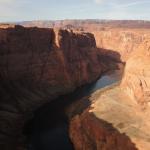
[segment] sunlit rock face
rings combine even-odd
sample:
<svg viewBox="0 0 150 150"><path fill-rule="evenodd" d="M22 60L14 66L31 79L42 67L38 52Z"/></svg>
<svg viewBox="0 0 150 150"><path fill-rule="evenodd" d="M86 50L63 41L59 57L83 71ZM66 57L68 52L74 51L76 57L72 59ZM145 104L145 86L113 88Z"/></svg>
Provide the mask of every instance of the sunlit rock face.
<svg viewBox="0 0 150 150"><path fill-rule="evenodd" d="M139 103L145 106L150 102L150 42L148 41L144 41L137 49L137 50L132 53L126 65L125 72L122 83L122 87L125 88L126 88L127 93L129 94L132 99L137 101L137 103Z"/></svg>
<svg viewBox="0 0 150 150"><path fill-rule="evenodd" d="M148 29L132 29L124 28L126 29L117 28L109 29L105 28L107 29L97 31L93 31L93 33L95 37L97 44L98 47L106 49L115 51L119 53L120 53L122 61L127 61L131 53L136 50L139 46L141 44L146 40L149 40L150 36L150 33Z"/></svg>
<svg viewBox="0 0 150 150"><path fill-rule="evenodd" d="M101 74L105 69L104 69L99 56L99 53L96 47L96 43L93 34L87 33L75 33L71 31L64 30L60 30L54 31L53 29L35 28L25 28L21 26L15 26L15 27L3 29L0 29L0 83L1 81L0 90L1 97L0 104L0 147L4 147L1 149L16 149L16 145L23 145L22 131L24 124L28 119L32 117L32 112L38 108L38 107L62 94L65 94L72 91L76 88L80 86L91 82L96 80Z"/></svg>
<svg viewBox="0 0 150 150"><path fill-rule="evenodd" d="M129 57L126 61L125 71L122 79L121 84L111 86L102 91L99 90L91 95L87 100L91 102L90 106L81 113L76 115L71 119L70 124L70 136L74 144L75 150L85 150L83 149L96 150L94 149L103 150L150 150L150 135L148 131L150 130L150 120L148 119L150 114L149 108L150 96L150 45L149 40L145 40L140 44L130 53Z"/></svg>
<svg viewBox="0 0 150 150"><path fill-rule="evenodd" d="M150 37L150 33L149 29L139 28L105 28L102 30L92 31L95 36L97 44L98 47L103 48L107 50L111 50L110 49L119 53L122 61L126 62L125 73L122 83L122 87L126 87L126 91L127 91L131 98L144 105L149 102L150 98L149 99L150 91L150 78L149 80L150 72L149 74L150 66L150 41L149 43ZM108 53L113 57L117 59L117 58L114 54Z"/></svg>
<svg viewBox="0 0 150 150"><path fill-rule="evenodd" d="M130 96L126 90L118 85L113 86L109 87L104 90L99 90L97 91L87 98L84 99L90 103L91 103L89 107L80 112L73 116L70 120L70 127L69 129L70 133L70 137L73 143L76 150L85 150L83 149L92 150L123 150L150 150L150 136L149 132L150 126L150 122L149 117L150 113L149 109L143 110L139 104L134 100ZM78 111L79 107L77 107L73 109ZM80 108L81 110L81 105Z"/></svg>

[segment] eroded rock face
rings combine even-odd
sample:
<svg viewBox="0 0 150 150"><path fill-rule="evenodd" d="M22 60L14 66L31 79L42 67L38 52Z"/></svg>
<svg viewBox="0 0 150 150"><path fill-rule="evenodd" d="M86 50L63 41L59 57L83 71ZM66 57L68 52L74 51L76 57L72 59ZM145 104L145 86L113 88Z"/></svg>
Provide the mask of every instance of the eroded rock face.
<svg viewBox="0 0 150 150"><path fill-rule="evenodd" d="M142 132L143 131L138 130L138 126L141 122L139 115L132 115L137 111L134 107L133 103L127 103L130 101L124 101L129 98L127 94L126 94L119 88L115 86L112 88L105 89L108 91L103 90L99 90L93 94L87 99L84 100L86 100L91 102L91 103L90 107L83 111L84 112L79 115L75 115L71 120L70 127L70 136L76 150L136 150L140 147L137 148L137 143L132 139L136 139L140 144L142 143L143 145L145 136L146 138L146 133ZM138 137L143 136L142 140ZM75 109L78 110L78 108Z"/></svg>
<svg viewBox="0 0 150 150"><path fill-rule="evenodd" d="M137 150L137 148L135 146L125 134L119 132L113 127L111 123L107 123L106 121L97 119L95 116L87 112L85 112L79 117L77 116L72 120L71 125L70 131L71 135L70 136L74 144L74 146L75 150Z"/></svg>
<svg viewBox="0 0 150 150"><path fill-rule="evenodd" d="M23 144L22 130L25 122L32 116L32 112L36 109L43 104L60 95L73 91L77 87L91 82L97 79L101 74L104 70L99 56L99 53L96 47L96 43L93 35L88 33L75 33L71 31L63 30L54 31L53 29L35 28L25 28L21 26L15 26L14 28L0 29L0 82L1 80L0 91L1 96L0 105L0 147L3 149L19 149L19 145Z"/></svg>
<svg viewBox="0 0 150 150"><path fill-rule="evenodd" d="M132 29L124 28L126 29L119 28L107 29L107 28L103 30L94 31L94 30L92 31L95 37L96 41L98 47L103 48L107 50L112 50L118 52L121 56L121 60L125 62L127 61L130 56L130 54L134 51L138 49L139 45L143 43L144 41L149 40L150 36L150 33L148 29ZM117 57L115 56L113 57L115 58ZM113 54L111 55L113 56Z"/></svg>
<svg viewBox="0 0 150 150"><path fill-rule="evenodd" d="M149 108L150 96L150 45L149 40L146 40L137 46L137 49L133 49L126 64L125 71L122 81L120 85L111 86L102 91L99 90L90 96L87 100L91 103L89 107L80 114L75 115L71 120L70 127L70 136L75 146L75 150L82 150L86 149L93 150L97 149L98 150L150 150L150 135L148 131L150 130L150 120L148 119L150 114Z"/></svg>
<svg viewBox="0 0 150 150"><path fill-rule="evenodd" d="M149 117L150 113L149 109L143 111L140 106L136 102L131 99L126 90L117 85L107 88L104 90L99 90L91 95L91 96L85 99L86 101L90 101L90 106L81 113L79 113L72 118L70 122L70 136L76 150L134 150L150 150L150 136L149 132L150 126L150 122ZM79 108L80 107L76 107L76 113Z"/></svg>
<svg viewBox="0 0 150 150"><path fill-rule="evenodd" d="M92 20L88 19L90 20L70 20L50 21L42 21L24 22L20 23L25 26L29 26L48 27L71 29L81 31L87 31L93 33L95 37L97 45L97 47L102 48L106 50L111 50L120 53L122 61L127 61L131 52L137 49L139 45L140 44L144 41L149 39L150 31L149 33L150 23L149 21L142 21L134 20L136 21L130 20L119 20L121 21L113 20ZM112 56L116 59L117 59L116 55L114 55L115 53L108 54Z"/></svg>
<svg viewBox="0 0 150 150"><path fill-rule="evenodd" d="M147 105L150 101L150 42L148 41L144 41L138 48L137 50L132 53L126 65L124 77L122 83L122 87L126 89L128 94L129 94L132 99L135 100L142 105L144 105L146 108Z"/></svg>

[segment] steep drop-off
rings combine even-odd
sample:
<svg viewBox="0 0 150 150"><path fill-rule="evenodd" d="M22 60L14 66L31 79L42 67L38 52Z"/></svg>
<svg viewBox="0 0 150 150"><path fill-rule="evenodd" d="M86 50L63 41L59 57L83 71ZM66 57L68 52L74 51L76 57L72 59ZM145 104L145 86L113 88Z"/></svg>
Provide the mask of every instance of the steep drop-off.
<svg viewBox="0 0 150 150"><path fill-rule="evenodd" d="M150 92L150 84L149 73L150 67L149 63L150 36L149 25L149 21L118 21L96 20L64 20L66 21L46 22L26 22L22 24L28 25L32 25L51 26L77 30L88 31L92 32L94 34L99 52L104 56L106 56L102 58L110 58L116 60L120 60L120 56L121 56L122 61L127 62L124 76L121 85L115 85L110 87L103 90L99 90L95 93L91 95L92 96L84 99L90 103L91 103L91 107L85 110L85 106L84 105L81 112L82 102L79 110L78 106L74 108L75 112L69 112L75 115L70 122L70 136L74 145L75 149L80 150L96 150L94 149L103 150L150 150L150 135L148 132L150 128L150 122L148 118L150 114L149 110ZM120 54L119 58L118 54Z"/></svg>
<svg viewBox="0 0 150 150"><path fill-rule="evenodd" d="M150 133L148 132L150 129L150 122L149 117L150 113L149 109L150 91L150 54L149 52L150 46L149 40L148 39L138 45L137 49L131 52L126 64L125 71L121 84L113 85L105 89L97 91L87 98L85 99L91 103L87 109L80 111L75 115L71 118L70 125L70 136L74 144L76 150L113 150L150 150ZM75 112L69 112L73 114ZM78 109L76 108L76 113Z"/></svg>
<svg viewBox="0 0 150 150"><path fill-rule="evenodd" d="M50 101L60 95L65 94L72 91L76 88L82 85L95 81L101 74L106 69L101 61L100 53L98 51L96 47L96 43L93 34L87 33L75 33L71 31L63 30L59 30L55 31L52 29L36 28L25 28L21 26L15 26L15 27L3 29L0 29L0 83L1 81L0 90L0 97L1 95L0 104L0 145L1 149L16 150L22 150L22 145L24 144L24 140L22 132L24 125L26 121L33 117L33 111L37 109L40 106Z"/></svg>

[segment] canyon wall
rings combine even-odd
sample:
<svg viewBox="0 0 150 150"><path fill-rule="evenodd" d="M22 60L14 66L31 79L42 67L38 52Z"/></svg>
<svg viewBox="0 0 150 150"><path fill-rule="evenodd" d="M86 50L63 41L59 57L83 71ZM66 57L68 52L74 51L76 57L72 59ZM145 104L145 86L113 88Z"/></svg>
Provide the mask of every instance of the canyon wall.
<svg viewBox="0 0 150 150"><path fill-rule="evenodd" d="M141 44L140 45L136 50L132 52L130 57L128 61L127 62L124 76L121 84L123 88L125 88L128 94L131 98L144 107L147 107L150 101L150 42L148 39Z"/></svg>
<svg viewBox="0 0 150 150"><path fill-rule="evenodd" d="M94 35L89 33L80 33L64 30L59 30L39 28L33 27L29 28L25 28L21 26L17 26L9 28L0 28L0 82L1 80L0 91L1 96L0 103L0 145L1 149L5 150L18 150L22 149L22 146L24 143L23 133L22 135L24 125L26 121L33 117L33 111L45 103L50 101L60 95L65 94L74 90L78 87L85 84L90 83L96 80L106 69L101 61L100 53L97 51Z"/></svg>
<svg viewBox="0 0 150 150"><path fill-rule="evenodd" d="M121 56L121 60L125 62L126 62L130 55L132 51L136 50L141 43L149 39L150 31L149 32L150 26L150 21L130 20L108 20L89 19L85 20L68 20L48 21L32 21L22 22L19 24L26 26L50 27L66 29L70 29L78 31L85 31L93 33L95 37L98 49L99 48L103 49L105 50L100 52L107 54L108 58L110 56L117 60L118 62L119 58L113 52L113 51L119 53ZM111 50L111 52L106 52L106 50Z"/></svg>
<svg viewBox="0 0 150 150"><path fill-rule="evenodd" d="M90 101L91 105L85 110L84 105L83 113L79 113L70 119L70 136L76 150L93 150L98 149L111 150L132 150L136 149L145 150L150 150L149 142L150 136L146 131L150 129L149 124L146 119L150 113L147 111L147 117L142 117L146 115L138 108L149 106L149 91L150 87L149 76L149 45L149 30L145 29L113 28L101 26L97 29L98 25L89 27L88 23L83 30L88 30L94 34L76 31L68 30L51 29L32 27L26 28L19 26L8 28L4 25L0 31L0 82L1 80L0 91L1 96L0 105L0 146L4 149L21 150L25 140L22 133L22 130L26 121L33 117L33 111L60 95L65 94L74 90L80 86L95 81L107 68L104 62L110 67L109 59L113 57L115 61L120 61L120 56L123 61L127 62L124 76L120 86L108 88L105 92L98 91L86 99Z"/></svg>
<svg viewBox="0 0 150 150"><path fill-rule="evenodd" d="M120 33L125 36L126 35L125 31L115 32L110 32L110 35L106 35L107 38L102 39L103 43L108 43L107 47L111 48L116 47L118 50L122 47L125 51L130 50L128 56L124 57L126 64L124 73L123 78L120 84L113 85L102 90L97 91L85 99L90 103L89 107L84 108L70 119L70 136L76 150L96 150L94 149L101 150L150 150L150 136L149 132L150 126L150 120L148 119L150 114L149 108L150 96L150 37L149 30L143 34L144 32L140 30L132 35L133 31L129 33L129 39L124 37L125 44L127 44L127 47L122 46L122 40L120 37ZM102 37L107 33L109 33L108 31L103 31ZM130 38L133 36L139 34L138 38ZM114 35L114 39L110 36ZM78 109L76 106L76 113ZM99 37L102 35L100 33ZM73 114L73 112L70 113Z"/></svg>
<svg viewBox="0 0 150 150"><path fill-rule="evenodd" d="M122 61L124 61L126 62L129 57L131 53L137 49L138 49L139 45L143 43L144 41L149 40L150 36L150 31L147 29L136 29L120 28L116 29L116 28L111 29L105 28L103 30L95 31L90 31L94 34L96 41L98 47L101 48L108 50L116 51L116 52L120 53ZM115 59L115 56L114 57Z"/></svg>

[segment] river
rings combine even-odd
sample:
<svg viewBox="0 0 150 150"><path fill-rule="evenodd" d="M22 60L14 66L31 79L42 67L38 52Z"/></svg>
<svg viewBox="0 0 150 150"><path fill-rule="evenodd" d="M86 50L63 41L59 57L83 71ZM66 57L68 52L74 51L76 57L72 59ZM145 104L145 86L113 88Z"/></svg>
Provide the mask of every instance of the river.
<svg viewBox="0 0 150 150"><path fill-rule="evenodd" d="M112 71L105 74L98 80L94 83L84 86L78 89L74 92L68 95L59 97L58 99L42 107L35 112L34 118L30 121L26 127L25 132L27 136L28 142L27 140L28 145L27 149L30 150L73 150L73 147L71 142L69 138L68 129L68 121L67 117L64 112L64 108L65 108L75 101L82 98L83 97L89 95L98 89L103 88L116 82L120 80L121 80L122 74L122 69L118 70Z"/></svg>

